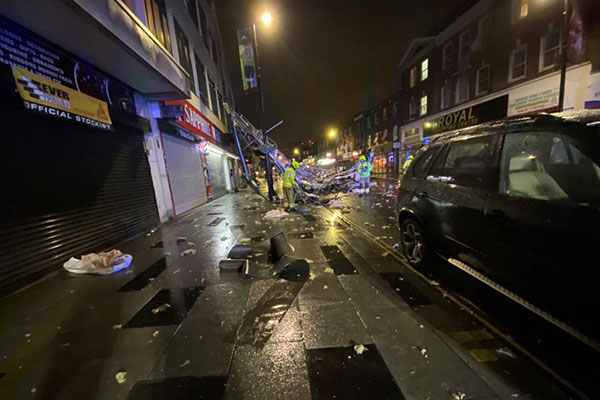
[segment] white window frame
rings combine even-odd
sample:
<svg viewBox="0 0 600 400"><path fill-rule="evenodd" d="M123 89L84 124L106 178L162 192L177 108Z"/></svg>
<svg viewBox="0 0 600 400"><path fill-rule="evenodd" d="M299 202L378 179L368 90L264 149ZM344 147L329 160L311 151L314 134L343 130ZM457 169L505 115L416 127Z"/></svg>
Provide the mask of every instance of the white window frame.
<svg viewBox="0 0 600 400"><path fill-rule="evenodd" d="M425 93L425 95L421 96L420 104L420 108L419 110L420 114L418 115L422 116L426 115L428 110L427 111L428 103L428 97Z"/></svg>
<svg viewBox="0 0 600 400"><path fill-rule="evenodd" d="M508 78L509 82L514 82L525 78L527 74L527 44L520 44L510 52L509 63L509 71ZM513 72L515 68L514 61L515 63L515 55L519 52L524 50L525 54L524 61L524 71L522 76L517 77L513 76Z"/></svg>
<svg viewBox="0 0 600 400"><path fill-rule="evenodd" d="M450 53L451 47L453 43L451 41L444 45L444 46L442 50L442 69L444 70L448 69L452 66L452 62L450 59L451 54Z"/></svg>
<svg viewBox="0 0 600 400"><path fill-rule="evenodd" d="M421 74L420 79L421 77L421 82L425 81L428 77L428 57L421 62Z"/></svg>
<svg viewBox="0 0 600 400"><path fill-rule="evenodd" d="M468 29L464 31L459 35L458 58L458 63L460 67L467 65L470 61L471 45L470 30ZM467 55L463 57L462 52L463 47L468 49ZM467 40L463 39L467 36ZM465 43L466 40L466 45Z"/></svg>
<svg viewBox="0 0 600 400"><path fill-rule="evenodd" d="M556 50L557 54L560 55L561 39L561 34L560 30L555 29L551 29L551 30L545 33L540 39L540 43L539 66L539 70L540 72L548 70L553 68L557 65L554 61L551 65L544 66L544 57L547 52ZM558 34L558 43L554 48L548 49L546 47L547 38L553 34Z"/></svg>
<svg viewBox="0 0 600 400"><path fill-rule="evenodd" d="M491 15L487 14L480 18L478 22L478 37L482 46L486 45L490 38L489 36L491 35L492 31L491 27L492 19ZM488 24L489 28L487 34L488 36L484 38L482 26L484 25L484 21L488 20Z"/></svg>
<svg viewBox="0 0 600 400"><path fill-rule="evenodd" d="M469 95L470 85L469 80L467 75L463 75L463 76L458 77L456 81L455 98L455 105L458 104L462 103L469 100ZM466 80L466 97L463 99L460 98L460 83L462 80Z"/></svg>
<svg viewBox="0 0 600 400"><path fill-rule="evenodd" d="M410 120L414 119L418 116L418 112L417 108L416 99L413 97L412 97L409 102L409 118Z"/></svg>
<svg viewBox="0 0 600 400"><path fill-rule="evenodd" d="M417 68L418 67L414 66L410 69L409 76L409 86L410 88L414 88L417 84Z"/></svg>
<svg viewBox="0 0 600 400"><path fill-rule="evenodd" d="M441 88L441 98L440 107L442 110L450 107L453 104L450 104L452 99L452 84L448 81L447 80ZM446 104L445 99L447 98L450 100L448 104ZM450 91L450 94L445 92Z"/></svg>
<svg viewBox="0 0 600 400"><path fill-rule="evenodd" d="M488 93L490 91L491 77L491 69L489 64L486 64L477 69L476 76L476 96L477 96ZM487 76L488 86L485 90L481 90L480 85L480 75L481 71L486 70L487 68Z"/></svg>

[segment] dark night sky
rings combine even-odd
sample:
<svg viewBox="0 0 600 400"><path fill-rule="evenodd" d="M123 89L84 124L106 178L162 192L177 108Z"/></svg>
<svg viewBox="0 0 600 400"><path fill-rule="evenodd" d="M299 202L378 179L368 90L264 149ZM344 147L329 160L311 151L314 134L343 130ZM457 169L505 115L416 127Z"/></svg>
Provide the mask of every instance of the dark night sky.
<svg viewBox="0 0 600 400"><path fill-rule="evenodd" d="M233 86L237 109L246 116L260 129L257 95L245 97L242 93L237 47L236 29L251 24L252 19L258 21L260 58L262 69L267 127L283 119L285 123L271 133L281 148L290 142L320 137L331 126L338 126L354 114L374 105L396 91L399 86L399 75L396 67L410 41L415 37L431 35L444 27L477 0L299 0L216 0L226 59ZM259 20L261 12L268 9L272 13L274 22L270 28L263 28Z"/></svg>

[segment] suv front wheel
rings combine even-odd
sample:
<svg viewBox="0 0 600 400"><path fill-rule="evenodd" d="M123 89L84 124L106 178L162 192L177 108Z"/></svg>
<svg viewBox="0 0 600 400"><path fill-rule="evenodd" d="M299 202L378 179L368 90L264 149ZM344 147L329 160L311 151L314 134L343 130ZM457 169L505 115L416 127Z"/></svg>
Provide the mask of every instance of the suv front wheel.
<svg viewBox="0 0 600 400"><path fill-rule="evenodd" d="M428 262L430 250L427 244L424 231L421 225L415 219L408 218L401 223L401 244L403 253L411 265L415 267L419 267L424 265Z"/></svg>

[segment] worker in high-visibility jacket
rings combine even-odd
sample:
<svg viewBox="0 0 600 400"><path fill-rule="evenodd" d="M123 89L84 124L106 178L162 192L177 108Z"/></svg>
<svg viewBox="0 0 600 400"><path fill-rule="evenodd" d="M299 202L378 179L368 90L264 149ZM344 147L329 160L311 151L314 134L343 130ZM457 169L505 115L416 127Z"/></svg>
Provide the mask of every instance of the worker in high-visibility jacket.
<svg viewBox="0 0 600 400"><path fill-rule="evenodd" d="M357 170L359 177L359 197L366 193L367 194L369 193L370 179L372 167L371 163L367 161L367 159L364 155L360 157L359 164Z"/></svg>
<svg viewBox="0 0 600 400"><path fill-rule="evenodd" d="M285 211L296 211L294 197L294 188L297 188L297 184L295 180L296 171L299 167L299 163L297 161L293 160L287 167L283 175L283 181L284 203Z"/></svg>
<svg viewBox="0 0 600 400"><path fill-rule="evenodd" d="M405 170L409 167L412 162L414 158L413 155L409 155L408 159L405 162L403 166L404 171Z"/></svg>

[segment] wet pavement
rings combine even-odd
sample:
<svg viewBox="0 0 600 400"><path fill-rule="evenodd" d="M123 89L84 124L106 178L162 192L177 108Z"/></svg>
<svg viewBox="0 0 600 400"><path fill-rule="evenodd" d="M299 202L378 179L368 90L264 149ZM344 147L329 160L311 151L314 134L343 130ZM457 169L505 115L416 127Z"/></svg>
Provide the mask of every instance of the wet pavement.
<svg viewBox="0 0 600 400"><path fill-rule="evenodd" d="M465 309L462 309L362 233L323 207L304 206L305 213L268 221L262 215L276 206L247 191L223 197L153 231L114 247L134 256L131 268L110 276L74 276L64 271L0 301L0 399L199 399L513 399L517 398L566 399L573 395L565 387ZM261 248L261 242L284 231L298 259L279 275L267 279L245 278L235 272L218 269L236 243ZM353 218L356 223L372 230L370 234L392 246L398 239L393 220L393 199L380 192L365 198L346 198L349 209L337 214Z"/></svg>

